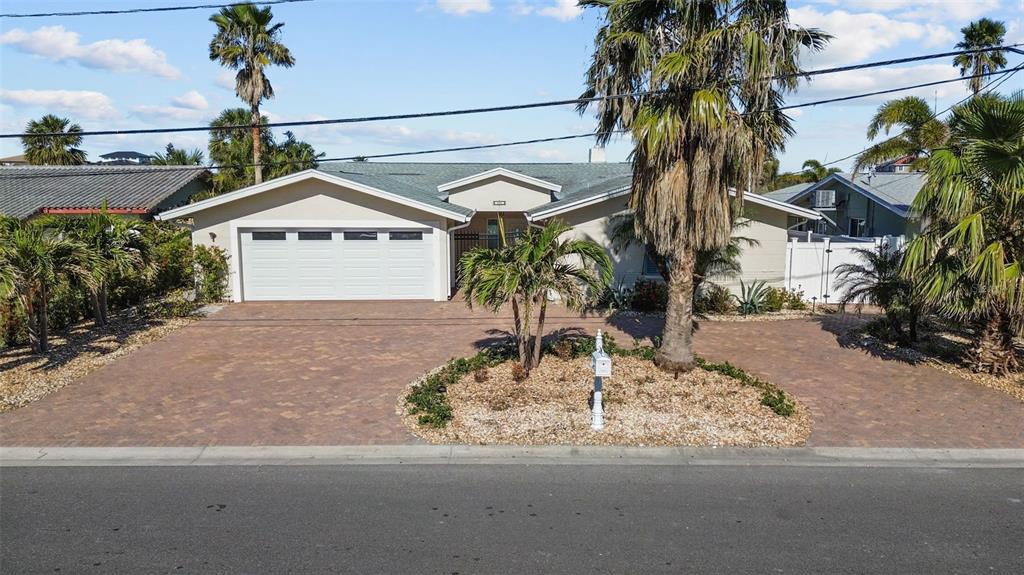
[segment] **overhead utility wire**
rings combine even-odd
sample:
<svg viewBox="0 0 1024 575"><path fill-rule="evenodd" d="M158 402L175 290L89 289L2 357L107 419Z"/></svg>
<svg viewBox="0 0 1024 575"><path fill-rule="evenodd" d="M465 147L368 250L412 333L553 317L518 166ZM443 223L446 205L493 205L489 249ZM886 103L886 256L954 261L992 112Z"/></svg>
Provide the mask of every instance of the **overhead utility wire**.
<svg viewBox="0 0 1024 575"><path fill-rule="evenodd" d="M537 102L521 104L429 112L299 121L283 122L269 122L258 126L262 128L279 128L373 122L488 113L588 103L605 100L620 99L649 95L653 92L643 91L632 93ZM124 135L197 132L222 131L252 129L252 124L236 124L232 125L213 127L208 125L185 127L117 130L99 130L78 132L79 136ZM799 75L806 76L869 68L885 65L890 61L868 63L836 69L810 70ZM1015 51L1012 46L988 49L947 52L936 55L931 54L901 59L901 63L947 56L953 54L969 53L999 49L1008 49ZM61 136L66 135L62 133L42 133L38 134L18 133L0 134L0 139L11 138ZM923 84L906 88L911 89L931 84Z"/></svg>
<svg viewBox="0 0 1024 575"><path fill-rule="evenodd" d="M113 15L139 13L179 11L201 9L212 9L236 6L249 2L234 2L236 3L162 7L148 8L137 8L118 10L107 10L37 13L2 13L0 17L9 18L59 17L70 16L105 15ZM271 5L315 1L313 0L267 0L251 2L257 5Z"/></svg>

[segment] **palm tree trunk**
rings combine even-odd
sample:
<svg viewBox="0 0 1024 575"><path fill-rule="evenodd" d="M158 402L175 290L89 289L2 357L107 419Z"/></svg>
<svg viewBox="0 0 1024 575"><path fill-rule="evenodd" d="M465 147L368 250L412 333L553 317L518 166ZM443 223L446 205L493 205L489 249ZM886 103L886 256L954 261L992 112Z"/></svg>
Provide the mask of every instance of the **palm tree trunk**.
<svg viewBox="0 0 1024 575"><path fill-rule="evenodd" d="M94 324L97 327L101 327L105 324L102 313L99 293L99 289L98 287L90 291L90 301L92 309Z"/></svg>
<svg viewBox="0 0 1024 575"><path fill-rule="evenodd" d="M106 326L109 322L108 317L108 294L106 285L104 282L100 287L98 295L99 299L99 305L102 321L102 325Z"/></svg>
<svg viewBox="0 0 1024 575"><path fill-rule="evenodd" d="M682 257L674 259L668 271L668 297L663 338L662 344L655 357L655 364L664 371L679 373L691 370L694 366L694 356L692 347L693 281L693 273L695 265L695 252L689 248Z"/></svg>
<svg viewBox="0 0 1024 575"><path fill-rule="evenodd" d="M976 370L999 375L1004 375L1019 368L1019 362L1016 355L1009 315L1003 311L998 311L990 315L984 320L979 329L980 334L974 350L974 361Z"/></svg>
<svg viewBox="0 0 1024 575"><path fill-rule="evenodd" d="M38 306L37 307L38 318L37 322L39 335L38 339L39 353L46 353L49 351L48 340L48 301L49 296L47 286L43 283L40 290Z"/></svg>
<svg viewBox="0 0 1024 575"><path fill-rule="evenodd" d="M38 320L36 310L35 293L30 293L22 296L26 315L26 320L30 347L34 353L40 353L39 339Z"/></svg>
<svg viewBox="0 0 1024 575"><path fill-rule="evenodd" d="M533 302L531 298L525 295L522 299L522 319L521 321L522 327L521 335L522 345L521 361L528 374L532 367L532 356L530 352L531 328Z"/></svg>
<svg viewBox="0 0 1024 575"><path fill-rule="evenodd" d="M525 365L525 351L523 343L522 332L523 334L521 313L518 300L517 298L513 297L512 299L512 303L514 326L514 336L516 343L518 355L520 363Z"/></svg>
<svg viewBox="0 0 1024 575"><path fill-rule="evenodd" d="M533 367L538 366L541 361L543 344L542 340L544 332L544 327L546 315L547 299L546 294L540 293L540 308L538 316L538 323L536 333L533 342Z"/></svg>
<svg viewBox="0 0 1024 575"><path fill-rule="evenodd" d="M261 129L260 128L261 118L258 106L251 106L251 129L253 144L254 184L260 184L263 180L263 175L261 162L262 152L262 144L260 136Z"/></svg>

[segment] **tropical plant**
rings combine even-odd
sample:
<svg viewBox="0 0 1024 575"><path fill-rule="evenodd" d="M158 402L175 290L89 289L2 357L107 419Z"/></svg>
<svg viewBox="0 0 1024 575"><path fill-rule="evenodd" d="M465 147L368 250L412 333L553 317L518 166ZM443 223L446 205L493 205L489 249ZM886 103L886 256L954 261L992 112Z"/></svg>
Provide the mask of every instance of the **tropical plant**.
<svg viewBox="0 0 1024 575"><path fill-rule="evenodd" d="M45 353L49 350L48 337L48 308L51 298L51 291L59 282L73 280L89 286L92 282L93 256L87 248L77 240L60 234L42 224L40 220L24 221L0 215L0 298L15 297L19 308L26 315L30 346L35 353Z"/></svg>
<svg viewBox="0 0 1024 575"><path fill-rule="evenodd" d="M222 194L245 187L254 178L252 134L249 129L222 129L226 127L249 123L249 112L242 108L230 108L222 111L210 124L211 129L208 146L210 158L213 164L224 167L216 171L212 178L214 194ZM274 141L271 132L268 128L262 128L259 133L260 148L268 150L273 149ZM266 117L261 121L266 124Z"/></svg>
<svg viewBox="0 0 1024 575"><path fill-rule="evenodd" d="M631 0L582 0L581 5L602 9L604 18L596 36L592 61L586 76L585 98L609 96L597 102L599 143L607 143L620 129L630 132L634 143L632 192L629 204L636 216L636 237L667 262L669 296L664 337L654 362L665 371L686 371L695 366L692 347L693 279L697 251L717 249L729 243L731 232L730 187L750 187L753 174L760 174L763 164L793 131L789 117L777 109L785 93L798 87L799 51L822 49L829 36L819 31L791 26L786 3L745 0L686 0L647 2Z"/></svg>
<svg viewBox="0 0 1024 575"><path fill-rule="evenodd" d="M77 147L82 144L81 127L77 123L73 123L68 119L48 114L37 120L31 120L26 124L25 134L60 134L58 135L25 135L21 139L26 159L31 165L80 165L86 162L86 153Z"/></svg>
<svg viewBox="0 0 1024 575"><path fill-rule="evenodd" d="M202 165L203 161L203 152L198 148L190 150L182 148L176 148L172 143L168 143L163 153L158 152L154 153L151 165L175 166Z"/></svg>
<svg viewBox="0 0 1024 575"><path fill-rule="evenodd" d="M565 307L571 310L584 310L588 302L588 293L599 293L611 283L612 270L611 261L603 247L588 240L561 238L571 228L562 221L550 221L542 229L530 227L520 239L509 245L496 248L479 247L466 252L460 259L460 284L464 286L466 304L483 306L496 312L510 303L513 314L513 333L520 363L527 372L539 364L549 295L557 294ZM532 325L536 311L536 328Z"/></svg>
<svg viewBox="0 0 1024 575"><path fill-rule="evenodd" d="M858 156L854 169L855 173L862 171L865 167L908 156L917 158L911 166L915 169L922 169L928 162L927 156L934 150L945 143L948 133L947 127L942 121L935 119L933 111L924 99L916 96L908 96L886 102L879 107L868 126L867 137L872 141L882 133L888 135L893 128L900 128L900 134L888 138L869 147Z"/></svg>
<svg viewBox="0 0 1024 575"><path fill-rule="evenodd" d="M802 175L806 183L810 183L817 182L832 174L840 173L842 169L835 167L828 168L816 159L808 159L802 165Z"/></svg>
<svg viewBox="0 0 1024 575"><path fill-rule="evenodd" d="M40 221L40 225L49 227L77 241L92 253L88 260L92 279L84 285L89 291L94 320L98 327L108 324L108 303L109 287L121 277L137 273L146 279L152 275L153 267L149 253L149 247L143 236L144 223L137 219L108 213L106 202L102 202L100 212L78 217L68 217L50 218Z"/></svg>
<svg viewBox="0 0 1024 575"><path fill-rule="evenodd" d="M732 296L736 300L738 311L743 315L752 315L764 313L769 290L764 280L758 280L749 285L740 280L741 294Z"/></svg>
<svg viewBox="0 0 1024 575"><path fill-rule="evenodd" d="M877 249L856 248L852 251L859 256L863 263L845 263L836 267L835 291L844 292L839 304L844 306L854 303L867 303L881 307L885 314L887 330L897 342L905 345L918 340L918 325L925 308L925 302L919 285L902 274L904 250L881 247Z"/></svg>
<svg viewBox="0 0 1024 575"><path fill-rule="evenodd" d="M317 153L311 144L296 139L292 131L285 131L286 138L284 142L274 145L271 157L271 164L269 168L269 175L271 179L309 169L315 169L318 164L318 159L324 156L323 152Z"/></svg>
<svg viewBox="0 0 1024 575"><path fill-rule="evenodd" d="M906 273L924 283L924 295L942 314L974 325L977 334L973 352L975 369L1004 374L1019 367L1013 339L1024 334L1024 216L1024 108L1024 95L1019 92L1011 96L975 98L954 109L950 122L951 134L949 145L935 152L929 161L927 180L912 205L914 215L926 223L921 233L909 243L905 266Z"/></svg>
<svg viewBox="0 0 1024 575"><path fill-rule="evenodd" d="M972 93L976 95L980 92L986 75L991 74L1006 67L1007 63L1003 50L989 50L956 55L953 61L954 65L959 68L962 76L971 76L967 81ZM1002 45L1006 31L1005 23L986 18L982 18L961 29L963 40L955 45L960 50L980 50L997 47Z"/></svg>
<svg viewBox="0 0 1024 575"><path fill-rule="evenodd" d="M224 66L238 71L236 75L236 95L250 107L250 116L247 123L251 126L252 157L254 182L258 184L262 182L262 150L260 105L262 101L274 97L274 90L263 70L269 65L288 67L294 66L295 60L287 47L280 42L281 30L285 23L270 24L274 16L270 7L257 8L252 2L225 7L209 19L216 25L217 30L209 46L209 58Z"/></svg>

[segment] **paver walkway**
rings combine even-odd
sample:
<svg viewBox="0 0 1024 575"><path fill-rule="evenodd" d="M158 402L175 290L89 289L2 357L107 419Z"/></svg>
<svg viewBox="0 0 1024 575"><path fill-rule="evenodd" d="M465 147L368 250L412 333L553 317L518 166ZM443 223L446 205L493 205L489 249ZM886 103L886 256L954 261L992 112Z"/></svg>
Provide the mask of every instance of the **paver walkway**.
<svg viewBox="0 0 1024 575"><path fill-rule="evenodd" d="M0 444L39 446L273 445L384 444L414 442L395 416L396 398L402 387L421 373L451 357L471 354L476 346L499 337L505 321L456 303L412 302L293 302L236 304L110 364L43 400L0 416ZM757 323L704 323L697 335L698 350L711 360L728 360L777 383L806 402L814 412L815 426L810 442L818 446L1024 447L1024 404L1004 394L966 382L932 368L874 358L857 349L844 349L836 343L833 326L814 319ZM555 311L551 327L578 327L592 333L599 327L612 330L623 341L660 332L657 320L576 318Z"/></svg>

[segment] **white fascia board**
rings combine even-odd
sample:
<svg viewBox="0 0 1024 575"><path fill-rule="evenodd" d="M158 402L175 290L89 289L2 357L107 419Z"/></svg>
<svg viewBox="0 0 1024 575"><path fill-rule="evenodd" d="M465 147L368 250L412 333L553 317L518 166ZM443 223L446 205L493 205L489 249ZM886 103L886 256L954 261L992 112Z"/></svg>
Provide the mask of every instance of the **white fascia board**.
<svg viewBox="0 0 1024 575"><path fill-rule="evenodd" d="M185 216L210 208L228 203L305 180L314 179L344 187L411 207L459 221L468 221L472 216L440 208L403 196L316 170L310 169L204 200L157 214L156 219L163 221Z"/></svg>
<svg viewBox="0 0 1024 575"><path fill-rule="evenodd" d="M613 198L626 195L631 191L631 185L594 195L585 197L575 201L571 201L559 206L554 207L546 210L541 210L534 213L526 212L526 217L528 221L532 221L549 218L555 216L598 203Z"/></svg>
<svg viewBox="0 0 1024 575"><path fill-rule="evenodd" d="M557 184L536 178L500 167L498 167L476 174L456 180L439 185L436 189L440 192L445 192L455 188L478 182L496 176L502 176L549 190L556 193L561 190L561 186Z"/></svg>
<svg viewBox="0 0 1024 575"><path fill-rule="evenodd" d="M743 194L743 201L779 210L794 215L807 218L813 220L821 219L822 215L819 212L763 196L764 195L754 194L748 192ZM735 190L730 190L730 195L735 196L736 194Z"/></svg>

